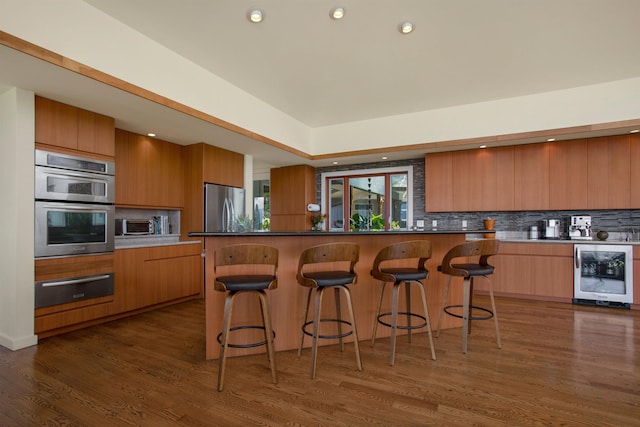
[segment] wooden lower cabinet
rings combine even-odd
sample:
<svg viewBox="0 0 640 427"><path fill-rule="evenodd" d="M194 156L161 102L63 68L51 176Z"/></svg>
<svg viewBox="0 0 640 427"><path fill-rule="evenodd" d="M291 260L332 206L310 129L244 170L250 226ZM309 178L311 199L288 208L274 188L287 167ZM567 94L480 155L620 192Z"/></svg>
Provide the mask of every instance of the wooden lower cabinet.
<svg viewBox="0 0 640 427"><path fill-rule="evenodd" d="M640 246L634 246L633 251L633 291L634 295L632 308L640 311Z"/></svg>
<svg viewBox="0 0 640 427"><path fill-rule="evenodd" d="M201 295L203 284L203 260L201 256L202 248L201 244L180 245L148 247L116 250L115 261L116 271L120 273L116 277L116 287L119 292L117 303L121 311L129 311L151 306L182 298Z"/></svg>
<svg viewBox="0 0 640 427"><path fill-rule="evenodd" d="M496 295L543 300L565 302L571 302L573 295L573 244L567 243L519 243L501 242L499 254L489 260L495 267L495 272L493 276L493 287Z"/></svg>
<svg viewBox="0 0 640 427"><path fill-rule="evenodd" d="M36 261L36 280L41 280L101 273L113 272L115 280L114 295L38 309L35 312L35 332L41 339L51 336L134 314L143 311L199 297L203 290L203 271L202 244L182 244L175 245L116 250L115 254L81 257L61 258Z"/></svg>

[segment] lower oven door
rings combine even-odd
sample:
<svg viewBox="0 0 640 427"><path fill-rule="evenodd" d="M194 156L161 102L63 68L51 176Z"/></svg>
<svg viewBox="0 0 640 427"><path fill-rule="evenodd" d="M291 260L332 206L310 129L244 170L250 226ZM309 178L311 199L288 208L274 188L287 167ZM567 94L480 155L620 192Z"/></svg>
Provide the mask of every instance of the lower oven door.
<svg viewBox="0 0 640 427"><path fill-rule="evenodd" d="M574 249L574 303L592 303L597 305L620 304L633 304L633 249L631 245L587 244L575 244Z"/></svg>
<svg viewBox="0 0 640 427"><path fill-rule="evenodd" d="M38 201L35 204L35 257L59 256L110 252L114 252L115 232L115 205L108 205Z"/></svg>
<svg viewBox="0 0 640 427"><path fill-rule="evenodd" d="M114 294L114 277L113 273L91 276L85 276L51 280L35 282L35 308L39 308L106 296Z"/></svg>

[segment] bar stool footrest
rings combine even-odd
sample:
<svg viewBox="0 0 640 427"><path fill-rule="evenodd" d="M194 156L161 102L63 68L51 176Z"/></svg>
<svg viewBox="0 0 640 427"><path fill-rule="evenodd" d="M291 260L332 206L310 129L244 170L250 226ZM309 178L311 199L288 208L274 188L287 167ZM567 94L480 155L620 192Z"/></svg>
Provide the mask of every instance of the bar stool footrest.
<svg viewBox="0 0 640 427"><path fill-rule="evenodd" d="M490 310L486 308L477 306L471 306L468 308L475 310L479 310L489 314L485 316L470 316L470 320L486 320L490 319L494 317L494 313ZM443 308L444 312L449 315L458 318L463 318L463 316L449 311L449 309L454 308L462 308L462 305L450 305Z"/></svg>
<svg viewBox="0 0 640 427"><path fill-rule="evenodd" d="M318 335L318 338L326 339L330 339L343 338L352 335L353 331L350 330L341 334L327 335ZM319 322L331 322L340 323L352 327L351 322L345 320L339 319L320 319ZM307 331L306 329L309 325L313 325L313 321L308 321L302 325L302 331L307 336L313 337L313 333Z"/></svg>
<svg viewBox="0 0 640 427"><path fill-rule="evenodd" d="M227 343L227 347L232 348L250 348L262 346L267 344L267 341L262 341L258 342L245 344L239 344ZM248 329L258 329L265 330L265 326L253 325L245 325L241 326L232 327L228 330L231 332L239 330ZM222 346L221 336L222 338L222 333L219 333L217 337L217 342ZM272 331L272 341L274 340L276 335L275 331Z"/></svg>
<svg viewBox="0 0 640 427"><path fill-rule="evenodd" d="M397 312L398 316L402 315L406 316L408 315L412 317L421 319L422 322L420 324L412 325L396 325L396 329L407 330L419 329L427 326L427 320L425 316L420 315L416 313L408 312ZM391 311L386 313L382 313L377 316L377 321L381 324L390 328L392 327L392 325L382 320L382 317L387 317L392 315Z"/></svg>

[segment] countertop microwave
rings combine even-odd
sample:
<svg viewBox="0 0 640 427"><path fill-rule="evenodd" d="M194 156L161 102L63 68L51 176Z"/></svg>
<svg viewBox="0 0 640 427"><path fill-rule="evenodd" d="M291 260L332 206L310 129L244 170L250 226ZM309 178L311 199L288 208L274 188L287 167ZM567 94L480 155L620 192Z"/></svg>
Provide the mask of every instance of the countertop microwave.
<svg viewBox="0 0 640 427"><path fill-rule="evenodd" d="M115 235L149 235L154 234L154 224L152 220L138 219L116 219L115 230Z"/></svg>

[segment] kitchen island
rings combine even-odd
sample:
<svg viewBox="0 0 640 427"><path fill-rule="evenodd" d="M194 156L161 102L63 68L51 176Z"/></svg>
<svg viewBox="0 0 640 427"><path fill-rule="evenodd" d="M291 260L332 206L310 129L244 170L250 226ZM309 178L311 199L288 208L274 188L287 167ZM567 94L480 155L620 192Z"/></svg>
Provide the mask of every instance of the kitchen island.
<svg viewBox="0 0 640 427"><path fill-rule="evenodd" d="M359 340L370 340L380 284L371 278L370 273L375 256L381 248L399 242L413 240L428 240L432 242L432 256L427 263L430 276L425 283L430 318L433 331L436 326L446 278L436 270L449 248L466 241L468 236L482 236L485 230L428 230L424 231L357 232L278 232L220 233L191 232L188 236L201 238L205 240L206 359L218 358L219 346L216 338L221 330L225 293L214 291L214 254L216 249L228 245L243 243L255 243L273 246L279 249L278 288L268 293L274 330L276 334L275 345L277 351L297 349L300 331L303 320L307 289L297 284L296 275L299 256L304 249L316 245L335 242L352 242L360 245L360 259L356 266L359 281L351 287ZM241 295L234 305L234 322L245 324L260 324L259 309L257 298L243 299ZM263 347L243 349L229 349L229 357L264 352ZM459 327L462 320L447 316L443 317L443 328ZM462 301L461 286L452 286L449 297L451 301ZM254 337L240 337L240 331L232 338L233 342L241 342L244 338L249 342L259 341ZM383 303L382 311L389 311L391 294L388 290ZM389 336L390 330L383 327L378 329L378 337ZM416 293L412 300L416 313L420 299ZM327 300L323 305L324 309L330 310L336 307ZM322 340L321 344L331 344L333 340ZM311 340L305 339L305 346L310 346ZM413 339L426 339L419 335Z"/></svg>

